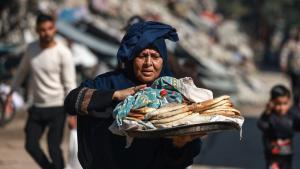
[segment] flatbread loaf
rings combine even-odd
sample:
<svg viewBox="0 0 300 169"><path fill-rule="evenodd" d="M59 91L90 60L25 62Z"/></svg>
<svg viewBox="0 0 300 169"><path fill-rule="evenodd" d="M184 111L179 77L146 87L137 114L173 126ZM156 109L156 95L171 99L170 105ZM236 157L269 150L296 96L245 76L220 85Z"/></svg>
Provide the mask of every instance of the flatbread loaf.
<svg viewBox="0 0 300 169"><path fill-rule="evenodd" d="M169 104L154 111L150 112L145 115L145 119L151 119L156 117L154 116L156 116L163 113L170 112L176 110L181 109L187 106L186 104L172 103L174 104Z"/></svg>
<svg viewBox="0 0 300 169"><path fill-rule="evenodd" d="M209 116L214 115L221 115L230 117L235 116L236 116L236 113L229 111L217 111L219 112L215 112L203 113L199 115L211 115Z"/></svg>
<svg viewBox="0 0 300 169"><path fill-rule="evenodd" d="M194 112L191 111L183 113L177 115L162 119L158 120L150 120L151 123L155 125L155 124L159 124L172 122L183 118L193 113Z"/></svg>
<svg viewBox="0 0 300 169"><path fill-rule="evenodd" d="M157 115L152 117L151 120L155 120L167 118L183 113L187 112L188 110L189 112L189 109L186 105L185 107L183 107L179 109L173 111L157 114Z"/></svg>
<svg viewBox="0 0 300 169"><path fill-rule="evenodd" d="M135 109L131 109L131 112L139 114L143 114L144 115L150 112L152 112L158 109L147 107L142 107L144 108Z"/></svg>
<svg viewBox="0 0 300 169"><path fill-rule="evenodd" d="M144 119L144 115L142 114L140 114L129 112L127 116L127 117L131 117L136 118L142 120Z"/></svg>
<svg viewBox="0 0 300 169"><path fill-rule="evenodd" d="M166 123L155 124L155 127L160 128L167 128L183 125L188 125L191 120L192 119L196 118L200 115L196 113L193 113L183 118L172 122Z"/></svg>
<svg viewBox="0 0 300 169"><path fill-rule="evenodd" d="M216 113L224 111L227 112L232 112L236 114L234 115L240 115L240 111L237 110L233 108L221 108L217 107L217 108L204 111L199 114L212 113Z"/></svg>
<svg viewBox="0 0 300 169"><path fill-rule="evenodd" d="M229 96L222 96L215 99L209 100L203 102L197 103L195 109L194 107L194 111L201 111L215 107L223 105L232 105L231 101L229 100Z"/></svg>

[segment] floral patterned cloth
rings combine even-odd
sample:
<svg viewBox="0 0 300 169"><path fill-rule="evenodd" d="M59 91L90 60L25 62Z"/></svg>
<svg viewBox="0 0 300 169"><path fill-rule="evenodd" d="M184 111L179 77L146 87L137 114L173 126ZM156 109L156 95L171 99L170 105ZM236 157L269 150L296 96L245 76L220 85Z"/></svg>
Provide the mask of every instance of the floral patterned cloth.
<svg viewBox="0 0 300 169"><path fill-rule="evenodd" d="M136 109L144 107L158 108L162 106L167 103L171 103L175 102L178 103L182 103L183 99L183 97L181 93L176 89L178 86L178 79L166 76L161 78L160 78L153 82L152 86L139 91L133 95L129 96L123 101L118 104L114 110L113 113L115 115L117 122L118 126L122 125L122 123L123 119L127 116L131 109ZM165 92L166 90L166 95L161 95L162 91Z"/></svg>

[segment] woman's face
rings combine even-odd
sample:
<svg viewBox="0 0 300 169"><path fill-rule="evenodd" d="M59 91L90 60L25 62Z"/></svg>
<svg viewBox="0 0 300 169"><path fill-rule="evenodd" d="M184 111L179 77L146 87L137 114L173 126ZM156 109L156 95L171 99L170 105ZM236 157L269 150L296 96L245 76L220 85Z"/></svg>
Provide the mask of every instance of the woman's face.
<svg viewBox="0 0 300 169"><path fill-rule="evenodd" d="M158 78L161 72L163 65L163 60L159 53L156 50L147 48L143 50L134 58L133 65L133 67L136 78L140 81L147 84L152 82L157 78Z"/></svg>

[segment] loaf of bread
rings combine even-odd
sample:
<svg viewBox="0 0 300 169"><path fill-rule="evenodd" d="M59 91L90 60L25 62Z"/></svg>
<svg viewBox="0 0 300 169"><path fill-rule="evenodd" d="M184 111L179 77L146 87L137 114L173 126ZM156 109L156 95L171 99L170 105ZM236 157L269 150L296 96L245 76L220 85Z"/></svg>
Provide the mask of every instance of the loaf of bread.
<svg viewBox="0 0 300 169"><path fill-rule="evenodd" d="M134 120L142 120L149 121L155 126L160 128L164 126L173 126L171 127L190 123L188 122L194 120L190 118L204 118L210 116L219 115L236 118L237 117L241 117L240 111L234 108L229 96L225 95L217 98L205 101L198 103L172 103L168 104L161 108L157 109L146 107L138 109L132 109L128 115L128 117Z"/></svg>
<svg viewBox="0 0 300 169"><path fill-rule="evenodd" d="M167 104L167 105L156 110L148 113L145 115L145 119L149 119L156 118L156 116L169 112L181 109L187 106L186 104L172 103L171 104Z"/></svg>

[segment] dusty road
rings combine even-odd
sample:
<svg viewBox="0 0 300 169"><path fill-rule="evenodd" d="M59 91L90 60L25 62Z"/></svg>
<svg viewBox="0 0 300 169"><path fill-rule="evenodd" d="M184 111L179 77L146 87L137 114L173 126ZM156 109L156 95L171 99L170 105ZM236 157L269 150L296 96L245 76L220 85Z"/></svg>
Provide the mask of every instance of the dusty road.
<svg viewBox="0 0 300 169"><path fill-rule="evenodd" d="M244 139L239 142L239 133L236 131L213 135L204 140L203 148L200 154L196 159L193 169L225 169L224 166L228 169L234 168L249 168L247 166L259 166L263 163L261 155L259 154L261 150L259 134L253 122L252 118L246 120L244 131ZM0 128L0 169L38 169L37 165L33 161L26 152L24 148L24 135L23 130L27 113L25 112L19 112L13 122L8 125L4 128ZM260 106L255 108L244 106L240 108L243 112L258 114L261 110ZM66 126L65 133L65 138L63 144L64 154L66 158L67 149L68 131ZM45 135L41 142L43 148L47 150ZM250 165L252 157L257 160L255 163Z"/></svg>
<svg viewBox="0 0 300 169"><path fill-rule="evenodd" d="M37 169L39 168L30 157L27 153L24 148L24 134L23 129L25 125L27 114L26 112L20 112L12 122L3 128L0 128L0 169ZM63 147L65 155L66 155L67 145L67 134L68 136L67 129L66 129L64 142ZM46 142L46 138L44 135L43 138L41 142L43 149L47 149Z"/></svg>
<svg viewBox="0 0 300 169"><path fill-rule="evenodd" d="M9 124L4 128L0 128L0 169L37 169L39 168L30 157L26 152L24 148L24 134L23 129L25 124L26 116L27 112L22 112L17 115L13 122ZM221 166L212 166L209 162L201 157L206 155L210 145L204 145L203 153L197 159L197 163L192 169L226 169ZM65 157L67 157L66 154L67 150L68 130L66 126L65 133L65 138L62 146L63 148ZM46 140L45 135L41 141L43 149L47 150ZM231 139L238 141L239 139L237 132L236 131ZM200 162L204 160L206 166ZM213 152L211 152L207 155L211 156ZM207 141L211 139L208 137ZM214 147L218 145L213 144ZM226 167L231 168L230 165ZM224 158L222 157L215 157L218 158ZM214 141L216 140L211 140Z"/></svg>

